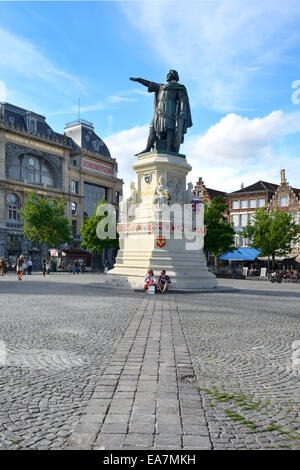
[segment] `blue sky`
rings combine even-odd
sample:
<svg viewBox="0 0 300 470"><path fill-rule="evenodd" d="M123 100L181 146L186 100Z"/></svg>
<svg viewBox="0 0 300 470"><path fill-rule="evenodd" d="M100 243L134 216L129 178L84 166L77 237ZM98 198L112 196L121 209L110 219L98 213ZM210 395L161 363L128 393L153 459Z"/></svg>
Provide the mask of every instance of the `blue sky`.
<svg viewBox="0 0 300 470"><path fill-rule="evenodd" d="M96 131L106 142L119 163L120 175L128 185L135 175L131 169L135 153L144 148L153 109L153 97L141 85L129 81L130 75L163 82L170 67L178 70L181 82L187 86L190 99L194 126L188 134L182 148L193 168L188 180L195 182L202 175L207 186L228 191L238 189L241 183L250 184L260 179L278 183L280 168L286 168L288 181L295 187L300 187L300 103L292 102L293 82L300 79L299 47L300 43L300 4L296 1L244 1L240 0L192 2L151 1L133 2L0 2L0 100L5 100L45 115L50 125L57 131L62 132L65 123L77 117L79 96L82 117L93 122Z"/></svg>

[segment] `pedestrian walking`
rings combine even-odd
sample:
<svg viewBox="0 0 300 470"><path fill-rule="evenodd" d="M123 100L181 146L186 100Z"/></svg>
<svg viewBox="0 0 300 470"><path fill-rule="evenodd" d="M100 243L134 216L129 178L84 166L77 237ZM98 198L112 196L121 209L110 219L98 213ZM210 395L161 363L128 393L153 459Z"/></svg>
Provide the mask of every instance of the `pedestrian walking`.
<svg viewBox="0 0 300 470"><path fill-rule="evenodd" d="M27 269L28 265L24 257L23 265L22 266L23 270L23 274L26 274Z"/></svg>
<svg viewBox="0 0 300 470"><path fill-rule="evenodd" d="M108 274L107 273L109 269L109 266L107 260L105 263L104 270L104 274Z"/></svg>
<svg viewBox="0 0 300 470"><path fill-rule="evenodd" d="M27 262L27 274L29 275L33 274L32 273L33 264L31 258L29 258Z"/></svg>
<svg viewBox="0 0 300 470"><path fill-rule="evenodd" d="M44 278L46 274L46 269L47 269L46 267L47 261L46 257L44 257L42 263L42 271Z"/></svg>
<svg viewBox="0 0 300 470"><path fill-rule="evenodd" d="M5 262L3 258L0 258L0 276L4 276L3 275L5 271L6 266Z"/></svg>
<svg viewBox="0 0 300 470"><path fill-rule="evenodd" d="M24 266L25 260L24 258L21 254L17 261L16 267L17 277L18 280L22 280L22 277L24 273L23 264Z"/></svg>
<svg viewBox="0 0 300 470"><path fill-rule="evenodd" d="M73 264L73 274L78 274L79 272L78 266L78 262L75 260Z"/></svg>
<svg viewBox="0 0 300 470"><path fill-rule="evenodd" d="M46 271L49 276L50 273L50 259L47 259L46 262Z"/></svg>
<svg viewBox="0 0 300 470"><path fill-rule="evenodd" d="M83 275L85 272L85 264L83 261L80 265L80 271Z"/></svg>

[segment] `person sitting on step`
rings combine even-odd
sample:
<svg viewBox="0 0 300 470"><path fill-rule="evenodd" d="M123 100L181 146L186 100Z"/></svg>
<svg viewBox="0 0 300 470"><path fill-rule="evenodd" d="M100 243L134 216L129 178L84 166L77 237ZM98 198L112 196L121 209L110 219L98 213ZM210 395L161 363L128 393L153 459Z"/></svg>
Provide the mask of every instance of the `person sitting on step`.
<svg viewBox="0 0 300 470"><path fill-rule="evenodd" d="M155 287L156 283L156 278L154 276L153 270L149 269L147 272L147 273L144 280L144 285L145 293L148 293L148 287L154 285Z"/></svg>
<svg viewBox="0 0 300 470"><path fill-rule="evenodd" d="M156 285L158 290L161 294L165 294L167 291L168 287L171 282L170 277L167 275L165 270L163 270L160 272L160 276L158 277Z"/></svg>

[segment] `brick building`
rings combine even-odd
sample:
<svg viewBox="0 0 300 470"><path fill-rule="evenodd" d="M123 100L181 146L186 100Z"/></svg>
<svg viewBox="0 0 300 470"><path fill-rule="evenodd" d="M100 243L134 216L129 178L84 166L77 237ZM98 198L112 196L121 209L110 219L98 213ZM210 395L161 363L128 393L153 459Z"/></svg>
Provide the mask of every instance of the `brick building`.
<svg viewBox="0 0 300 470"><path fill-rule="evenodd" d="M260 180L252 185L246 187L242 187L238 190L231 193L227 193L226 197L226 201L228 204L229 219L234 225L236 233L236 238L235 242L236 246L248 246L248 240L242 237L240 233L251 221L253 215L256 209L263 207L268 207L271 200L277 189L278 185Z"/></svg>
<svg viewBox="0 0 300 470"><path fill-rule="evenodd" d="M294 220L298 225L300 222L300 189L294 188L289 185L286 179L284 168L280 173L281 179L280 184L277 189L272 198L269 205L271 207L278 207L282 210L286 210L293 215ZM293 244L293 252L299 254L300 252L300 243L299 241Z"/></svg>
<svg viewBox="0 0 300 470"><path fill-rule="evenodd" d="M226 193L217 190L206 188L201 177L199 179L194 189L194 196L203 198L203 202L208 202L215 196L220 195L224 201L228 204L228 220L233 223L236 231L235 243L237 247L249 247L248 240L240 235L242 231L251 221L254 213L256 209L264 207L279 207L280 209L289 211L293 216L296 223L300 223L300 189L291 187L286 180L284 168L280 173L280 185L260 180L260 181L246 187L241 186L239 190L230 193ZM293 247L293 253L300 254L300 242L296 242Z"/></svg>
<svg viewBox="0 0 300 470"><path fill-rule="evenodd" d="M25 239L19 214L21 208L29 191L34 191L37 195L58 200L62 195L66 201L66 215L71 221L74 239L73 245L78 246L80 242L80 236L79 231L84 215L93 215L94 209L104 194L107 201L113 203L117 209L123 183L117 176L117 163L100 137L96 135L92 124L81 119L66 125L64 134L57 133L48 125L44 116L7 103L0 103L0 257L4 257L8 261L13 262L21 253L26 257L32 257L35 266L40 265L42 253L42 247Z"/></svg>

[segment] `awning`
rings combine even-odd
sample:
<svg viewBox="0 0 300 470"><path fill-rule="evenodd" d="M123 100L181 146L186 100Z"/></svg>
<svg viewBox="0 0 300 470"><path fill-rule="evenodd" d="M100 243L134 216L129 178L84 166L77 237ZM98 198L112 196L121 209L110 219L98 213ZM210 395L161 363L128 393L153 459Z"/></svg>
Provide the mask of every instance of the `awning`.
<svg viewBox="0 0 300 470"><path fill-rule="evenodd" d="M295 254L293 255L291 254L287 256L275 256L275 261L277 262L281 262L281 263L288 260L294 260L296 255ZM260 256L259 255L258 260L262 261L266 261L268 260L268 256ZM272 261L272 257L270 255L270 261Z"/></svg>
<svg viewBox="0 0 300 470"><path fill-rule="evenodd" d="M254 261L259 255L261 251L257 249L252 248L248 248L244 247L246 248L239 248L231 252L228 252L221 255L218 259L223 261L227 260L228 261Z"/></svg>

